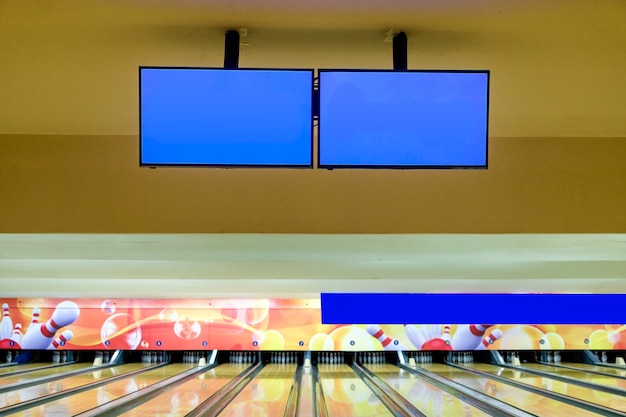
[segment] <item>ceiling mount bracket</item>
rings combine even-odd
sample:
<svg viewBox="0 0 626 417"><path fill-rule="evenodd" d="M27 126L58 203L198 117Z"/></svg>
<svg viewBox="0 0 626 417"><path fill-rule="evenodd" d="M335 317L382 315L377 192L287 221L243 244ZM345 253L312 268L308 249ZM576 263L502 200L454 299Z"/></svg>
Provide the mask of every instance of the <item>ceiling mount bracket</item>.
<svg viewBox="0 0 626 417"><path fill-rule="evenodd" d="M405 32L399 32L393 36L392 43L393 41L393 69L397 71L405 71L408 69L407 50L407 37Z"/></svg>
<svg viewBox="0 0 626 417"><path fill-rule="evenodd" d="M240 32L236 30L228 30L225 35L224 69L237 69L238 67L239 56L240 36ZM246 33L247 36L247 30Z"/></svg>

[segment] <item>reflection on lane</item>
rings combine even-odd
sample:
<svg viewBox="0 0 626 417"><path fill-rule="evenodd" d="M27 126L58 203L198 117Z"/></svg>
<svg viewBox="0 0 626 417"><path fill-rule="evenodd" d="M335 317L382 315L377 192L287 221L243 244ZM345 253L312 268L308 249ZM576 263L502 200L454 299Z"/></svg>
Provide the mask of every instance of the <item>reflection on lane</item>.
<svg viewBox="0 0 626 417"><path fill-rule="evenodd" d="M318 364L320 381L328 410L329 416L371 417L394 416L380 400L354 372L348 365L342 364Z"/></svg>
<svg viewBox="0 0 626 417"><path fill-rule="evenodd" d="M617 376L626 377L626 368L620 369L612 367L595 365L580 363L567 363L563 362L562 365L579 369L583 371L589 371L598 372L609 375L613 375Z"/></svg>
<svg viewBox="0 0 626 417"><path fill-rule="evenodd" d="M268 364L261 371L233 400L219 415L220 417L235 416L243 416L266 417L281 416L284 414L288 399L294 379L297 364Z"/></svg>
<svg viewBox="0 0 626 417"><path fill-rule="evenodd" d="M44 363L38 362L40 363L18 364L2 367L0 369L0 378L4 375L9 374L13 372L19 372L24 371L30 369L34 369L53 365L50 363Z"/></svg>
<svg viewBox="0 0 626 417"><path fill-rule="evenodd" d="M493 379L476 375L466 371L442 364L419 365L424 369L434 372L444 377L461 384L469 388L487 395L527 412L543 417L568 417L599 416L597 414L586 411L574 406L521 389Z"/></svg>
<svg viewBox="0 0 626 417"><path fill-rule="evenodd" d="M543 364L525 363L524 366L530 369L538 370L544 372L557 373L561 376L582 380L596 384L610 387L614 387L622 389L626 389L626 380L624 379L616 378L610 375L601 375L593 373L589 373L582 369L575 370L551 365Z"/></svg>
<svg viewBox="0 0 626 417"><path fill-rule="evenodd" d="M438 416L488 416L490 415L453 396L413 374L390 364L371 364L366 366L399 393L424 414Z"/></svg>
<svg viewBox="0 0 626 417"><path fill-rule="evenodd" d="M172 417L183 416L187 414L197 406L210 397L230 381L249 367L249 364L229 363L212 369L163 393L149 401L120 415L126 417L138 417L142 416L149 417L164 415Z"/></svg>
<svg viewBox="0 0 626 417"><path fill-rule="evenodd" d="M611 408L622 411L626 409L626 398L605 392L584 387L574 384L560 381L552 378L539 376L518 370L514 370L493 365L474 363L471 367L483 371L511 379L521 383L551 391L602 406ZM589 382L593 382L593 378L587 378L581 377L578 379L583 379ZM550 366L545 368L555 368Z"/></svg>
<svg viewBox="0 0 626 417"><path fill-rule="evenodd" d="M22 402L28 401L71 389L87 385L96 381L103 380L139 369L146 366L141 364L128 364L95 371L67 377L50 382L35 385L5 393L0 394L0 408L10 406Z"/></svg>
<svg viewBox="0 0 626 417"><path fill-rule="evenodd" d="M13 414L12 416L24 416L33 417L54 415L63 416L75 415L94 408L136 391L142 389L194 367L194 364L174 364L146 371L136 375L110 382L110 383L53 401L26 410L20 413Z"/></svg>
<svg viewBox="0 0 626 417"><path fill-rule="evenodd" d="M33 370L33 371L13 376L8 375L0 380L3 386L30 381L39 378L56 375L60 375L64 373L88 368L92 366L90 363L80 363L76 364L67 365L44 369Z"/></svg>

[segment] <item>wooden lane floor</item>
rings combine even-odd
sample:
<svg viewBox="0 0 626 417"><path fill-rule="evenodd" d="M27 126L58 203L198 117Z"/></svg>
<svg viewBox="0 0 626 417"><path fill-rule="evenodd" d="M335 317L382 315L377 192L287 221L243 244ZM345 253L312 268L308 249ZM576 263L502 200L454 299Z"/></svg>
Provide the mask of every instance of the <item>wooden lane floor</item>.
<svg viewBox="0 0 626 417"><path fill-rule="evenodd" d="M547 377L543 377L528 373L508 368L504 368L494 365L475 363L467 366L472 368L511 379L512 380L535 387L544 389L588 402L620 411L626 410L626 397L588 388ZM594 376L587 378L580 376L578 378L587 382L593 382ZM560 371L557 373L567 376L573 376ZM540 370L541 364L537 367L532 368ZM548 370L554 366L544 367ZM599 376L599 378L607 378L605 377Z"/></svg>
<svg viewBox="0 0 626 417"><path fill-rule="evenodd" d="M424 369L430 371L472 389L539 417L586 417L591 416L598 417L599 415L559 401L515 387L500 381L486 377L479 376L467 371L443 364L434 363L432 364L419 364Z"/></svg>
<svg viewBox="0 0 626 417"><path fill-rule="evenodd" d="M220 389L250 366L249 364L231 363L227 363L212 369L190 380L176 386L172 389L120 415L126 417L142 417L167 416L171 417L182 416L186 415L197 406L217 392Z"/></svg>
<svg viewBox="0 0 626 417"><path fill-rule="evenodd" d="M15 375L14 376L10 375L3 376L0 380L3 386L31 381L38 378L46 377L56 375L60 375L67 372L81 370L85 370L90 367L92 367L92 363L79 363L75 364L72 364L55 367L51 367L43 369L34 369L28 372Z"/></svg>
<svg viewBox="0 0 626 417"><path fill-rule="evenodd" d="M409 372L390 364L370 364L366 367L382 379L420 411L428 416L463 416L467 417L488 416L490 415L457 398L434 385Z"/></svg>
<svg viewBox="0 0 626 417"><path fill-rule="evenodd" d="M8 366L2 367L0 369L0 378L6 375L8 375L14 372L22 372L26 370L33 370L38 368L47 367L51 367L52 363L48 363L36 362L37 363L20 364L16 364ZM63 364L59 366L64 366Z"/></svg>
<svg viewBox="0 0 626 417"><path fill-rule="evenodd" d="M572 363L564 362L559 365L561 365L578 369L584 371L596 372L612 376L626 377L626 367L620 369L613 367L580 363Z"/></svg>
<svg viewBox="0 0 626 417"><path fill-rule="evenodd" d="M578 379L595 384L609 387L613 387L626 390L626 379L616 378L610 375L603 375L592 373L588 373L581 369L577 370L545 364L528 363L524 363L523 366L534 370L559 374L561 376Z"/></svg>
<svg viewBox="0 0 626 417"><path fill-rule="evenodd" d="M14 390L0 394L0 413L2 408L35 399L44 397L48 395L87 385L97 381L101 381L115 376L130 372L149 366L136 363L132 363L93 371L67 377L56 380L22 388L17 388Z"/></svg>
<svg viewBox="0 0 626 417"><path fill-rule="evenodd" d="M221 417L237 417L242 416L269 417L280 416L284 415L292 385L294 381L294 375L297 368L297 364L268 364L261 370L257 376L248 383L245 387L219 415Z"/></svg>
<svg viewBox="0 0 626 417"><path fill-rule="evenodd" d="M185 371L196 366L193 364L184 364L178 363L157 368L110 382L110 383L75 394L67 396L11 415L14 416L37 417L52 416L66 416L75 415L92 409L126 395L130 394Z"/></svg>
<svg viewBox="0 0 626 417"><path fill-rule="evenodd" d="M321 385L327 408L329 417L340 416L363 417L378 417L393 416L392 412L388 409L365 383L348 365L342 364L318 364Z"/></svg>

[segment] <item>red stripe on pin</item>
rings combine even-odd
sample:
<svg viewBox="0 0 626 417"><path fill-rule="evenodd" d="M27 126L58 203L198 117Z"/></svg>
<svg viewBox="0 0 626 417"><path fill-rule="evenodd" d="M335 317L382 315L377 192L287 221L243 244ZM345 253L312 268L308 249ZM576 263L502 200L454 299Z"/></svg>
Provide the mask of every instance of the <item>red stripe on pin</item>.
<svg viewBox="0 0 626 417"><path fill-rule="evenodd" d="M483 324L479 325L470 325L470 330L473 335L478 336L483 336L487 328L491 326L492 325L486 324ZM476 326L480 326L482 329L483 330L478 330L480 329Z"/></svg>
<svg viewBox="0 0 626 417"><path fill-rule="evenodd" d="M483 332L482 332L475 327L477 326L472 324L469 328L470 332L475 336L481 336L485 333Z"/></svg>
<svg viewBox="0 0 626 417"><path fill-rule="evenodd" d="M47 328L46 323L43 323L40 328L41 328L41 331L42 335L49 338L54 337L56 331L52 331L52 332Z"/></svg>

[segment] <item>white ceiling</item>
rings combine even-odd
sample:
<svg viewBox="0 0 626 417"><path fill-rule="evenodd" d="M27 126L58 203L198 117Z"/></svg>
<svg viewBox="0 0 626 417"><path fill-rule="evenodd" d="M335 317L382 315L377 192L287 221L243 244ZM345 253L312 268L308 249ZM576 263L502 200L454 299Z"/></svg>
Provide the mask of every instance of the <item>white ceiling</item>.
<svg viewBox="0 0 626 417"><path fill-rule="evenodd" d="M312 235L290 234L0 234L0 293L5 297L114 297L122 298L291 297L317 298L320 292L545 292L626 293L626 234L519 234L485 235L431 234L405 235Z"/></svg>
<svg viewBox="0 0 626 417"><path fill-rule="evenodd" d="M392 68L392 45L385 42L385 32L404 30L408 36L409 68L487 69L492 70L490 132L493 137L626 137L626 0L319 0L315 2L297 0L99 0L18 1L0 0L0 133L21 134L138 135L138 65L199 66L223 66L224 33L229 29L248 28L248 35L242 39L240 67Z"/></svg>

